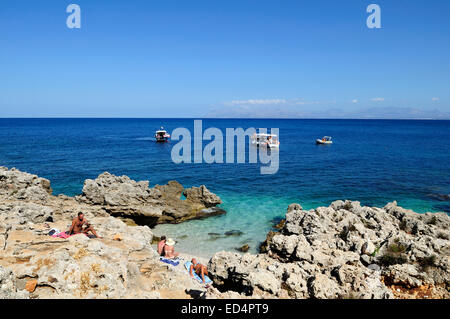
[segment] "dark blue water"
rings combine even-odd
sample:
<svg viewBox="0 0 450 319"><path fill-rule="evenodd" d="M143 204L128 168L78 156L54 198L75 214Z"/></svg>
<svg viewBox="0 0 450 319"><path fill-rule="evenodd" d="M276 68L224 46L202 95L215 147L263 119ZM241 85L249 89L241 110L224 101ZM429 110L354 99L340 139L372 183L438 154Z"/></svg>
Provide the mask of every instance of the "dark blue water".
<svg viewBox="0 0 450 319"><path fill-rule="evenodd" d="M283 216L288 204L297 202L308 208L329 204L332 200L343 199L360 200L364 205L383 206L388 202L395 200L404 207L420 212L450 211L450 202L435 199L429 194L450 194L450 121L340 120L271 120L211 119L203 120L203 128L216 127L225 132L226 128L249 127L280 128L279 172L274 175L260 175L260 164L173 164L170 154L173 144L156 144L152 133L162 125L170 132L177 127L193 128L193 120L187 119L0 119L0 165L17 168L50 179L55 194L75 195L80 193L85 179L95 177L105 171L120 175L127 175L136 180L149 180L151 185L165 183L173 178L187 187L204 184L223 199L228 215L183 224L158 226L155 232L164 232L176 238L189 238L181 241L181 247L199 254L208 254L219 249L229 249L248 242L253 247L264 238L273 218ZM210 241L207 232L222 232L232 229L245 231L242 237ZM333 136L334 144L329 146L316 146L314 140L325 135Z"/></svg>

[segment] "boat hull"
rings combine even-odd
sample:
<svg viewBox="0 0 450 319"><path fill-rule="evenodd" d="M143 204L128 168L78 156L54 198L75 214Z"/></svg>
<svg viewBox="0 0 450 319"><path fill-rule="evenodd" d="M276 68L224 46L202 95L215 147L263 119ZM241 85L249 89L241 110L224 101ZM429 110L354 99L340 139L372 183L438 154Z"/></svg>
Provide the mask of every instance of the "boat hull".
<svg viewBox="0 0 450 319"><path fill-rule="evenodd" d="M274 148L279 148L279 144L273 144L262 142L252 142L252 144L258 147L265 147L273 149Z"/></svg>

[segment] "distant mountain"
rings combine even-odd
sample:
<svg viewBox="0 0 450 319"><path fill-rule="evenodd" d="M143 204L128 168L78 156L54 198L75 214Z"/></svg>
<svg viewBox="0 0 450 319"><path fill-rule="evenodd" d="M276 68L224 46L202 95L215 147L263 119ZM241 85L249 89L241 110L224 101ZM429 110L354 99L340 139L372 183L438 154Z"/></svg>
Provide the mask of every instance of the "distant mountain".
<svg viewBox="0 0 450 319"><path fill-rule="evenodd" d="M292 108L274 105L275 106L251 106L246 105L242 106L224 106L213 109L203 116L206 118L331 118L338 119L342 118L367 119L450 119L450 112L443 112L437 109L431 110L423 110L415 108L403 107L375 107L363 109L355 111L344 111L338 108L323 110L296 110Z"/></svg>

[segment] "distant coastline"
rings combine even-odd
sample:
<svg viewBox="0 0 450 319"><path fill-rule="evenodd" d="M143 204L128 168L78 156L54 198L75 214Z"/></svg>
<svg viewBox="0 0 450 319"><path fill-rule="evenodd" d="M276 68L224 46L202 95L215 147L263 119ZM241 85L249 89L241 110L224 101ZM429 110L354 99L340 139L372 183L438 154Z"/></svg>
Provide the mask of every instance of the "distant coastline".
<svg viewBox="0 0 450 319"><path fill-rule="evenodd" d="M118 117L94 117L75 117L71 116L63 117L59 116L53 117L0 117L1 120L12 119L20 119L24 120L29 119L134 119L138 120L153 119L178 119L191 120L198 119L209 120L207 119L216 120L238 120L242 119L244 120L248 119L253 120L359 120L376 121L380 120L387 121L450 121L450 117L446 118L332 118L320 117L316 118L308 117L303 118L301 117L237 117L201 117L203 116L195 117Z"/></svg>

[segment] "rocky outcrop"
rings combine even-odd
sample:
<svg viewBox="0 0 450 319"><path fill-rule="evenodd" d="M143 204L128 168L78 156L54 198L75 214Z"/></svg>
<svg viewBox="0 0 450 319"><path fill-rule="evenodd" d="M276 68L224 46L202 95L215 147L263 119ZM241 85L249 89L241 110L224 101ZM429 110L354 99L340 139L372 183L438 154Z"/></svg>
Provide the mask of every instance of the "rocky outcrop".
<svg viewBox="0 0 450 319"><path fill-rule="evenodd" d="M135 225L168 222L175 223L194 218L201 218L224 212L214 206L221 203L220 198L210 192L204 186L185 190L179 183L172 181L165 185L148 188L148 182L136 182L125 176L120 177L104 173L94 180L85 180L83 194L74 198L62 195L53 196L49 180L14 169L0 168L0 299L21 298L192 298L192 290L206 296L208 290L189 277L182 266L172 267L159 261L159 256L151 246L153 235L149 227ZM53 227L63 231L67 230L78 212L84 212L88 220L102 238L90 239L82 234L65 239L51 237L47 234ZM186 192L186 201L180 198ZM214 292L214 297L220 297L220 293Z"/></svg>
<svg viewBox="0 0 450 319"><path fill-rule="evenodd" d="M126 176L116 176L105 172L97 177L95 180L86 180L82 191L82 195L77 197L77 201L81 203L99 206L112 215L121 218L131 220L137 224L145 224L150 226L161 223L177 223L192 219L203 218L225 213L225 211L215 206L222 203L219 197L211 192L203 185L199 187L193 187L185 190L182 185L175 181L171 181L166 185L158 185L153 188L149 188L149 181L143 181L137 182ZM182 193L186 197L185 201L181 199Z"/></svg>
<svg viewBox="0 0 450 319"><path fill-rule="evenodd" d="M193 187L189 189L187 189L183 191L183 195L186 197L186 201L192 203L196 204L200 204L208 208L214 207L222 203L221 198L216 195L210 192L206 187L206 186L203 185L199 187Z"/></svg>
<svg viewBox="0 0 450 319"><path fill-rule="evenodd" d="M32 174L22 172L14 168L10 169L4 167L0 167L0 196L5 198L14 199L34 201L46 201L52 192L50 185L50 181Z"/></svg>
<svg viewBox="0 0 450 319"><path fill-rule="evenodd" d="M343 201L335 201L328 207L322 207L312 210L305 210L298 204L290 205L286 214L286 220L280 231L270 233L263 248L267 252L256 255L222 252L215 254L209 263L209 269L215 283L220 290L232 290L254 296L263 293L273 297L316 298L388 298L417 296L417 291L426 290L429 298L450 298L450 242L447 236L450 228L450 218L446 213L420 214L399 207L394 201L383 208L362 207L359 202Z"/></svg>
<svg viewBox="0 0 450 319"><path fill-rule="evenodd" d="M16 286L14 282L15 277L12 270L0 266L0 299L25 299L29 298L29 293L25 290L19 290Z"/></svg>
<svg viewBox="0 0 450 319"><path fill-rule="evenodd" d="M95 180L87 179L84 183L82 194L75 197L70 197L62 195L52 197L52 191L49 180L28 173L22 172L14 168L10 169L0 166L0 197L4 202L13 205L20 215L20 210L30 213L46 214L45 219L53 214L58 215L64 214L68 211L77 211L90 212L99 217L109 215L120 218L129 224L153 226L162 223L178 223L192 219L199 219L222 214L226 211L216 206L222 203L219 197L208 190L205 185L184 189L182 185L175 181L170 181L165 185L158 185L150 189L148 181L135 181L126 176L116 176L106 172L98 176ZM185 195L185 200L180 198ZM23 209L24 204L28 209Z"/></svg>
<svg viewBox="0 0 450 319"><path fill-rule="evenodd" d="M0 299L33 298L184 298L191 298L189 291L196 291L206 296L207 290L189 277L182 266L172 267L159 261L159 257L155 250L150 246L153 236L149 226L129 226L120 220L108 215L100 217L88 212L86 217L103 239L91 239L83 234L72 236L67 239L55 238L48 235L50 228L67 229L76 212L62 216L56 215L51 211L44 211L38 215L38 206L24 203L22 208L4 205L0 208ZM55 217L52 221L47 221L47 216Z"/></svg>

